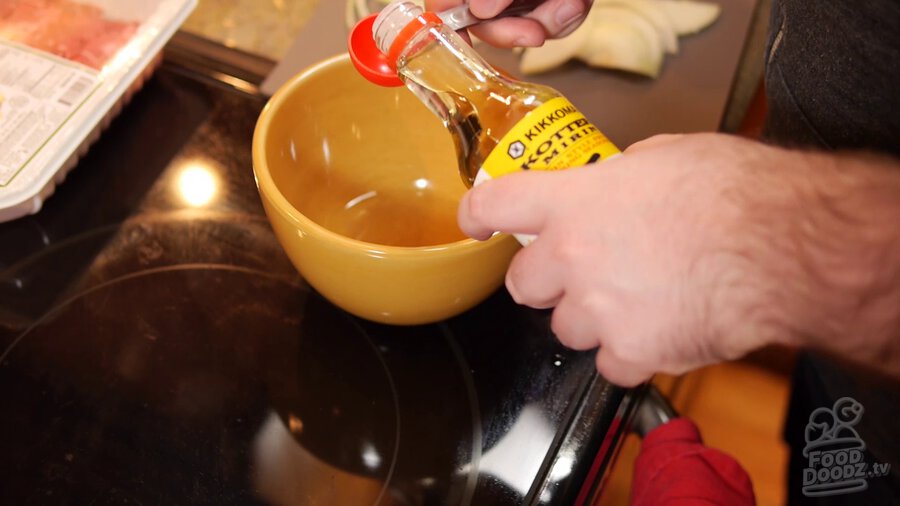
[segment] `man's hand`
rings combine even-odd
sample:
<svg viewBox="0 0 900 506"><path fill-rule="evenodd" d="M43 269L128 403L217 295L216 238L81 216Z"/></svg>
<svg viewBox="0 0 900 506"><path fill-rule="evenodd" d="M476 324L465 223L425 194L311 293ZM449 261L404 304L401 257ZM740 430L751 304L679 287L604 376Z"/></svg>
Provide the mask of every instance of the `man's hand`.
<svg viewBox="0 0 900 506"><path fill-rule="evenodd" d="M459 223L465 233L483 239L495 231L538 234L537 240L516 255L507 273L507 286L516 302L539 308L555 307L551 327L563 343L578 350L599 347L596 366L610 381L632 386L659 372L677 374L714 362L735 359L764 344L777 343L819 347L900 375L900 174L893 161L789 151L718 133L678 136L658 136L632 146L623 157L603 164L551 173L532 172L508 175L468 191L460 206Z"/></svg>
<svg viewBox="0 0 900 506"><path fill-rule="evenodd" d="M472 33L489 44L499 47L536 47L542 45L546 39L563 37L574 31L587 15L593 0L547 0L527 15L505 18L481 24L470 28ZM494 17L512 3L512 0L469 0L470 9L475 16L484 19L489 19ZM434 11L441 11L465 2L462 0L426 0L426 9Z"/></svg>

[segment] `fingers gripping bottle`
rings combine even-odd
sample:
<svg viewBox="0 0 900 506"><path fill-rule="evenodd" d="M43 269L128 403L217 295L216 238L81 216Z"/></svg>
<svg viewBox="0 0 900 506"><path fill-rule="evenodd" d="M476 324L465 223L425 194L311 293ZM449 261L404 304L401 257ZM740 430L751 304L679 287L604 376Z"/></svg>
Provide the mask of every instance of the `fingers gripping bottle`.
<svg viewBox="0 0 900 506"><path fill-rule="evenodd" d="M566 99L557 91L547 86L516 81L502 75L488 64L453 30L445 26L436 13L426 12L413 2L399 1L386 6L374 21L373 34L377 46L388 58L407 87L440 118L453 137L457 150L462 179L468 187L513 172L528 170L558 170L600 161L620 154L619 150Z"/></svg>

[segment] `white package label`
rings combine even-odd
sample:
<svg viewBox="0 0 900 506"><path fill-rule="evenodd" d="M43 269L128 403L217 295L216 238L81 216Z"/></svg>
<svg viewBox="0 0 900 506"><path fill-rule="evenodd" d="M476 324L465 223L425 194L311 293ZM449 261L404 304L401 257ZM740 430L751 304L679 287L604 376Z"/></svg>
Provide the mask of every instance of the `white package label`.
<svg viewBox="0 0 900 506"><path fill-rule="evenodd" d="M0 187L8 185L25 167L28 163L100 85L100 79L96 70L17 45L0 40Z"/></svg>

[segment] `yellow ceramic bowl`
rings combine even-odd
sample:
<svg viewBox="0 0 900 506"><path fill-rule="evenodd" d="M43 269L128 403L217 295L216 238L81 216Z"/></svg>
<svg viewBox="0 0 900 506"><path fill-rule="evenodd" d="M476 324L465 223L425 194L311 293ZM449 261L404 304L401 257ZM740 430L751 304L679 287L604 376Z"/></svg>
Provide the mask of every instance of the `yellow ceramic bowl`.
<svg viewBox="0 0 900 506"><path fill-rule="evenodd" d="M273 96L258 120L253 141L253 162L257 183L267 215L281 244L305 280L330 301L359 317L390 324L418 324L438 321L460 313L481 302L502 284L506 269L519 244L510 236L497 236L483 243L467 238L459 231L455 220L457 204L465 189L459 175L452 140L438 120L405 88L384 88L373 85L359 76L345 55L317 64L292 79Z"/></svg>

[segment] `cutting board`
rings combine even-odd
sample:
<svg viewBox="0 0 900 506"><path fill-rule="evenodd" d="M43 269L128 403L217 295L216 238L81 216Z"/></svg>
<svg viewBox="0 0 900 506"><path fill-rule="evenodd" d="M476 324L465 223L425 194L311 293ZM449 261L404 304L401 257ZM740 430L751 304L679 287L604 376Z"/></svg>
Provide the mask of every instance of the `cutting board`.
<svg viewBox="0 0 900 506"><path fill-rule="evenodd" d="M658 133L683 133L718 130L725 110L757 0L718 0L722 7L722 14L715 24L701 33L680 38L680 54L667 56L660 75L656 80L616 71L592 68L578 62L572 62L549 73L523 77L518 71L518 56L509 50L494 48L482 43L475 47L492 64L517 77L556 88L571 101L616 144L623 148L637 141ZM320 0L316 11L285 56L262 85L261 90L269 96L291 77L313 63L346 51L347 30L345 25L344 2L340 0Z"/></svg>

